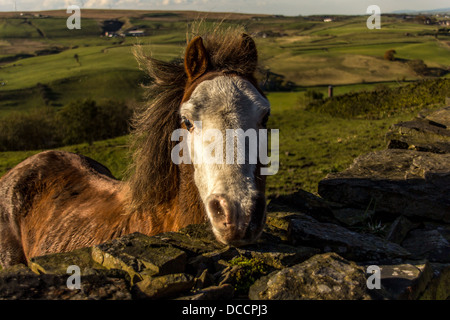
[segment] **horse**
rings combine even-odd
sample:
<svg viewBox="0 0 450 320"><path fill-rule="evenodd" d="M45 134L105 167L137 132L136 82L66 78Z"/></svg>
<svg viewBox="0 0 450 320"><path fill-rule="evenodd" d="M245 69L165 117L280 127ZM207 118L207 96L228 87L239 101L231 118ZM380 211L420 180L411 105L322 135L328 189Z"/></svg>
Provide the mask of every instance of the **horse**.
<svg viewBox="0 0 450 320"><path fill-rule="evenodd" d="M57 150L48 150L27 158L5 174L0 180L0 264L4 267L20 263L26 263L33 257L97 245L130 233L139 232L149 236L170 231L176 231L188 225L208 222L217 240L224 244L236 246L252 243L261 235L266 219L265 178L260 172L261 163L234 163L230 164L186 163L175 164L171 159L171 153L177 142L170 138L175 129L183 129L194 134L198 129L194 124L200 120L204 127L215 128L223 132L229 129L260 129L265 127L270 110L270 103L258 85L256 75L258 55L255 42L249 35L236 31L195 36L188 42L181 62L164 62L136 50L135 55L140 66L148 74L151 81L147 87L146 106L132 118L132 131L130 135L131 160L125 180L117 180L105 166L85 156Z"/></svg>

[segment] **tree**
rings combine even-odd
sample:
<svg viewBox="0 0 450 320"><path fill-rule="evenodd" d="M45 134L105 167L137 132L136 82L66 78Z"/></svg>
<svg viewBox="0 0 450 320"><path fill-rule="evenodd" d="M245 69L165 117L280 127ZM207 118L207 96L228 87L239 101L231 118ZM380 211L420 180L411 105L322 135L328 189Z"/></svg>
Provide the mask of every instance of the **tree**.
<svg viewBox="0 0 450 320"><path fill-rule="evenodd" d="M132 114L132 110L128 107L126 103L120 101L110 100L106 100L104 101L100 101L97 106L98 115L97 127L98 125L98 139L106 139L122 135L129 134L129 122L131 118Z"/></svg>
<svg viewBox="0 0 450 320"><path fill-rule="evenodd" d="M81 65L78 54L74 54L74 58L79 65L81 66Z"/></svg>
<svg viewBox="0 0 450 320"><path fill-rule="evenodd" d="M308 105L315 103L322 103L324 94L320 92L313 89L307 89L304 94L304 95L299 96L298 103L303 107L308 107Z"/></svg>
<svg viewBox="0 0 450 320"><path fill-rule="evenodd" d="M59 122L64 144L72 144L84 142L91 143L96 140L106 139L129 133L129 122L132 114L132 110L125 103L111 100L106 100L99 103L90 99L85 100L80 100L72 102L62 108L58 114Z"/></svg>
<svg viewBox="0 0 450 320"><path fill-rule="evenodd" d="M259 68L258 72L262 75L260 83L260 87L265 91L289 91L293 90L296 86L294 82L285 80L285 76L280 74L275 73L268 69Z"/></svg>
<svg viewBox="0 0 450 320"><path fill-rule="evenodd" d="M72 144L84 142L88 142L90 145L98 136L98 121L97 116L98 112L98 108L95 101L90 99L80 100L72 102L62 108L58 114L59 121L61 128L64 144Z"/></svg>
<svg viewBox="0 0 450 320"><path fill-rule="evenodd" d="M392 49L387 51L386 51L384 55L384 59L391 61L394 61L395 59L394 55L396 54L396 51Z"/></svg>
<svg viewBox="0 0 450 320"><path fill-rule="evenodd" d="M55 117L55 113L53 109L46 107L42 107L26 112L20 112L14 111L6 115L0 119L0 151L27 150L52 148L60 144L60 139L56 133Z"/></svg>

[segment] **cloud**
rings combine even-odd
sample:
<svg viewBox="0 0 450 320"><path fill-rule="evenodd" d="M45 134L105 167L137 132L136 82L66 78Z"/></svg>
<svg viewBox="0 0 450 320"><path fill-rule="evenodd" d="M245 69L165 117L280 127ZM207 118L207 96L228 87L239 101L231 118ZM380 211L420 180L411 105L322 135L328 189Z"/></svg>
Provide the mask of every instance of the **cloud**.
<svg viewBox="0 0 450 320"><path fill-rule="evenodd" d="M187 0L164 0L160 3L165 6L178 5L186 5L195 4L196 2L197 1Z"/></svg>
<svg viewBox="0 0 450 320"><path fill-rule="evenodd" d="M87 0L84 5L84 8L104 8L113 7L117 1L105 0Z"/></svg>

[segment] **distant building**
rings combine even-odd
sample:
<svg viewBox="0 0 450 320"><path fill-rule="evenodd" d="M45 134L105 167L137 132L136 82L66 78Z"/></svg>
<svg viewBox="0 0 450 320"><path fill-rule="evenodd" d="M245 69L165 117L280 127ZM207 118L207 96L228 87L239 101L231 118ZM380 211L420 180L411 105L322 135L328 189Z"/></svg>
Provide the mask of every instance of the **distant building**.
<svg viewBox="0 0 450 320"><path fill-rule="evenodd" d="M122 35L115 33L117 32L106 31L104 34L104 36L109 37L109 38L122 36Z"/></svg>
<svg viewBox="0 0 450 320"><path fill-rule="evenodd" d="M145 36L145 32L142 30L131 30L126 33L127 36L134 36L136 37L141 36Z"/></svg>
<svg viewBox="0 0 450 320"><path fill-rule="evenodd" d="M278 37L282 37L287 36L287 34L278 32L274 32L270 30L265 30L267 31L261 31L253 33L252 34L253 37L269 38Z"/></svg>
<svg viewBox="0 0 450 320"><path fill-rule="evenodd" d="M325 22L331 22L334 20L330 18L326 18L322 21Z"/></svg>

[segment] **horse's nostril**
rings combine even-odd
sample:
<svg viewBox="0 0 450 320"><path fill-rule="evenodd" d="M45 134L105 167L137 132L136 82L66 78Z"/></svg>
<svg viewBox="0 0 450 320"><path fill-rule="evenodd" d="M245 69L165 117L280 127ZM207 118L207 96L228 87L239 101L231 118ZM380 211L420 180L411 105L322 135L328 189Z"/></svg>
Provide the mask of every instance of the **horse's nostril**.
<svg viewBox="0 0 450 320"><path fill-rule="evenodd" d="M225 216L224 210L220 203L220 201L216 199L214 199L209 202L209 209L210 211L213 215L218 217Z"/></svg>
<svg viewBox="0 0 450 320"><path fill-rule="evenodd" d="M233 220L231 211L229 203L227 199L224 195L217 194L213 194L209 196L207 202L208 210L216 224L226 228L233 224Z"/></svg>

